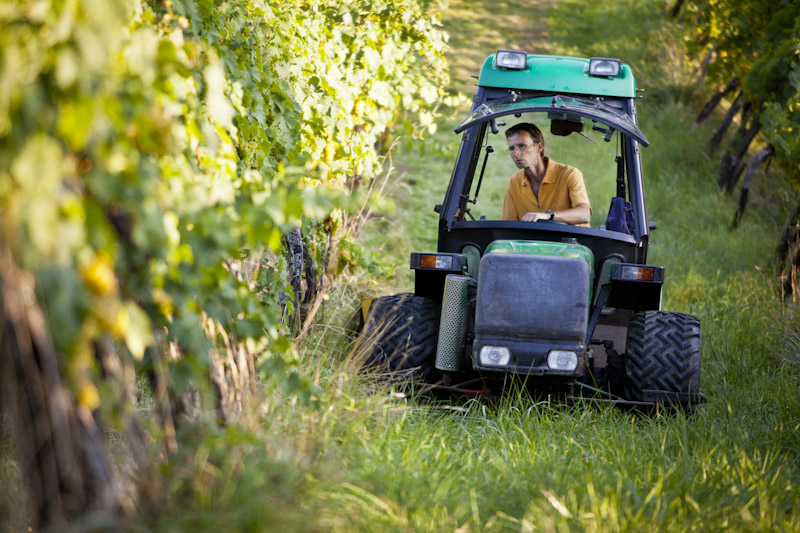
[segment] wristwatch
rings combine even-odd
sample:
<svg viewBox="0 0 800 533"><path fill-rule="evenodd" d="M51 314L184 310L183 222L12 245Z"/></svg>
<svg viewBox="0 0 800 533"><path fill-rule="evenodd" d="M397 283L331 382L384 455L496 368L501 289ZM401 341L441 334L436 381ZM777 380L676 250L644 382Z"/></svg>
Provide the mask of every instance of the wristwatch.
<svg viewBox="0 0 800 533"><path fill-rule="evenodd" d="M552 210L546 210L546 213L549 214L549 219L547 220L554 220L555 212Z"/></svg>

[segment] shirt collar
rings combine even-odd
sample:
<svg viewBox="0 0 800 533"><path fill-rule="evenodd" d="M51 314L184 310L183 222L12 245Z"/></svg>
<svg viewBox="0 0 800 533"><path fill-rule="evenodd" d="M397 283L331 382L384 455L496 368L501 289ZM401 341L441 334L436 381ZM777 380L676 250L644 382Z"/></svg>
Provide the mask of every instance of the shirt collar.
<svg viewBox="0 0 800 533"><path fill-rule="evenodd" d="M546 172L542 180L542 183L554 183L556 180L556 172L555 168L556 164L547 157L545 157L544 160L546 164Z"/></svg>
<svg viewBox="0 0 800 533"><path fill-rule="evenodd" d="M557 173L555 168L558 164L554 162L547 157L544 158L547 163L546 172L543 178L541 183L556 183ZM522 186L526 187L530 186L524 169L521 169L518 173Z"/></svg>

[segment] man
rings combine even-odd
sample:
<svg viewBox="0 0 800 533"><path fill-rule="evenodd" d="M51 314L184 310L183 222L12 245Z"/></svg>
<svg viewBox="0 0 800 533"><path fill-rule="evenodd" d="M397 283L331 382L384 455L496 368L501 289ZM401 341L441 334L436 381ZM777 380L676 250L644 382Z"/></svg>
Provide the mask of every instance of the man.
<svg viewBox="0 0 800 533"><path fill-rule="evenodd" d="M504 200L501 218L505 220L519 220L526 221L551 220L588 227L592 212L582 174L577 168L555 162L544 155L544 141L542 133L536 125L529 123L519 123L507 129L506 134L509 152L520 171L511 176Z"/></svg>

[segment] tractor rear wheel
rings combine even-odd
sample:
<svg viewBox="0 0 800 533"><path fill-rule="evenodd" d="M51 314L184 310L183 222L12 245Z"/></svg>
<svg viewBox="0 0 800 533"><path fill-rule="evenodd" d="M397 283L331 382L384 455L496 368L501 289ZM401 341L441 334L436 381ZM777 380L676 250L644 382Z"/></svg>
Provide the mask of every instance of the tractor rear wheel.
<svg viewBox="0 0 800 533"><path fill-rule="evenodd" d="M655 390L676 393L699 393L702 337L699 319L691 315L671 312L653 311L635 312L628 329L625 362L625 395L628 400L639 401L643 399L643 390Z"/></svg>
<svg viewBox="0 0 800 533"><path fill-rule="evenodd" d="M368 343L368 354L364 366L376 368L387 368L392 378L397 380L412 379L430 380L438 372L434 367L438 338L440 307L433 300L407 293L376 298L372 301L367 314L363 331L362 342Z"/></svg>

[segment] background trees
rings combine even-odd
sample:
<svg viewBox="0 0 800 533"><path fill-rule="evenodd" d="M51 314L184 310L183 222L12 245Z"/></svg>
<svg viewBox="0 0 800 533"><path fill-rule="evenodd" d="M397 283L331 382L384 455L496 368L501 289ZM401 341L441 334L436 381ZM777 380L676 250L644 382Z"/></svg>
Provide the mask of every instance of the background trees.
<svg viewBox="0 0 800 533"><path fill-rule="evenodd" d="M800 191L800 90L800 4L787 0L777 1L703 0L685 4L682 14L695 52L707 58L703 63L705 84L719 88L698 117L698 122L704 120L712 109L725 97L731 104L722 123L710 142L712 152L722 145L726 147L719 166L718 184L728 195L733 192L743 174L739 204L733 224L738 227L744 214L753 179L758 169L774 158L790 179L796 190ZM798 293L797 273L800 257L800 204L785 225L778 248L778 259L781 267L782 291L785 295ZM748 162L748 152L755 141L758 146ZM738 116L738 126L732 135L728 131Z"/></svg>

